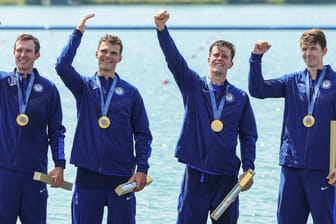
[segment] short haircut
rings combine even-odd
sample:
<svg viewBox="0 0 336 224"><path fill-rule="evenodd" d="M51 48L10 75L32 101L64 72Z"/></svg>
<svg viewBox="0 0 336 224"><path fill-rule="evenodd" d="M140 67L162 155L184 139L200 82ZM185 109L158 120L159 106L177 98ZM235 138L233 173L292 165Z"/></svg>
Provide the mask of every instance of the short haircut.
<svg viewBox="0 0 336 224"><path fill-rule="evenodd" d="M99 41L98 46L98 50L102 42L106 42L111 44L112 45L119 45L120 47L120 52L119 52L121 56L123 49L123 45L121 39L117 36L112 35L108 34L103 35Z"/></svg>
<svg viewBox="0 0 336 224"><path fill-rule="evenodd" d="M40 49L40 43L38 39L32 35L30 34L22 34L18 36L14 44L14 49L15 51L16 43L19 41L27 41L32 40L34 42L35 46L35 53L39 53Z"/></svg>
<svg viewBox="0 0 336 224"><path fill-rule="evenodd" d="M218 47L226 47L230 49L231 53L231 59L232 61L235 55L235 46L231 43L227 41L223 40L219 40L215 41L210 47L209 50L209 57L210 55L212 50L215 46Z"/></svg>
<svg viewBox="0 0 336 224"><path fill-rule="evenodd" d="M324 33L321 30L317 29L312 29L305 31L301 36L300 41L300 45L304 44L318 44L320 45L322 49L326 48L327 44L326 38Z"/></svg>

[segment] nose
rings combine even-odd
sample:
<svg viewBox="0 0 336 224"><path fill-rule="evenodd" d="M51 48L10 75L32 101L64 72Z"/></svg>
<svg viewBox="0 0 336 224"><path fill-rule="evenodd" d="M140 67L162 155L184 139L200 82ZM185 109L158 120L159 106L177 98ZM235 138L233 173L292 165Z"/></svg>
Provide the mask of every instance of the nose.
<svg viewBox="0 0 336 224"><path fill-rule="evenodd" d="M18 54L18 55L22 57L26 55L27 52L23 51L19 51Z"/></svg>
<svg viewBox="0 0 336 224"><path fill-rule="evenodd" d="M105 57L109 58L113 57L113 53L108 52L108 53L105 54Z"/></svg>

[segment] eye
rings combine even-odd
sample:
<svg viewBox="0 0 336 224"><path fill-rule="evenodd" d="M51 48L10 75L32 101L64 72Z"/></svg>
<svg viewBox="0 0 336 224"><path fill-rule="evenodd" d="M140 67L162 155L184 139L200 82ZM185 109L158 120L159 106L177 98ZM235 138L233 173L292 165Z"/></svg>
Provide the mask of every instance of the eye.
<svg viewBox="0 0 336 224"><path fill-rule="evenodd" d="M100 52L103 54L107 54L107 50L101 50Z"/></svg>

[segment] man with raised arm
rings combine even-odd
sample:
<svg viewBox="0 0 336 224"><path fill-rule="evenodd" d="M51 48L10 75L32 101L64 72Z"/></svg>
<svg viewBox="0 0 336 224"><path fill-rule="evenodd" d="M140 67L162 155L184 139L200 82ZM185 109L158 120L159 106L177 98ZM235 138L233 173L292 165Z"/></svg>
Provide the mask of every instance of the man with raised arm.
<svg viewBox="0 0 336 224"><path fill-rule="evenodd" d="M237 183L240 167L244 171L240 178L250 169L254 170L254 166L257 136L255 119L247 93L236 87L228 81L227 72L233 65L233 60L235 52L235 48L232 43L224 40L215 41L210 47L208 60L209 68L209 73L201 76L190 68L185 60L178 50L168 31L166 24L169 18L169 13L165 10L160 10L154 16L158 40L168 66L182 94L185 113L182 130L177 143L175 155L181 163L186 165L178 203L178 224L206 224L210 212L214 211L217 206ZM236 224L239 216L239 203L237 198L217 221L212 219L212 223ZM240 157L236 156L238 140L240 144ZM248 190L254 181L250 181L243 190Z"/></svg>
<svg viewBox="0 0 336 224"><path fill-rule="evenodd" d="M96 53L97 65L97 71L90 77L79 74L75 69L72 64L86 28L86 21L95 15L89 14L81 18L76 28L72 33L68 42L57 60L56 67L57 72L76 99L77 113L77 126L71 154L70 163L74 164L77 168L76 184L72 204L72 222L78 224L85 224L102 223L104 207L108 206L107 224L135 224L136 205L135 194L131 192L119 197L114 190L119 185L126 182L136 182L135 191L140 191L144 188L149 167L149 158L151 154L151 148L152 136L149 127L149 122L143 100L137 88L124 80L116 71L116 66L122 59L123 44L119 37L107 34L100 39Z"/></svg>
<svg viewBox="0 0 336 224"><path fill-rule="evenodd" d="M279 158L281 167L277 217L279 224L306 224L310 213L315 224L335 224L333 210L336 181L335 170L329 171L330 133L330 121L336 119L336 72L328 65L324 65L323 58L327 52L327 45L325 35L321 30L312 29L304 32L299 41L302 58L306 66L304 70L286 74L278 78L264 80L262 72L262 56L272 47L266 40L259 40L255 43L250 57L249 88L250 94L258 99L271 98L285 98L284 111Z"/></svg>

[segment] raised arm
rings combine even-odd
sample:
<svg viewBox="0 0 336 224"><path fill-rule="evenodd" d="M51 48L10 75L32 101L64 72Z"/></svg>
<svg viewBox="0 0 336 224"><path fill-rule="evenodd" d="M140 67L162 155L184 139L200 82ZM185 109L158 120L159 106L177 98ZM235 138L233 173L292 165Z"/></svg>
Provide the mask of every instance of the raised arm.
<svg viewBox="0 0 336 224"><path fill-rule="evenodd" d="M263 40L259 40L257 41L256 41L254 45L253 52L254 54L258 54L260 55L265 54L271 47L271 43L270 45L267 41Z"/></svg>
<svg viewBox="0 0 336 224"><path fill-rule="evenodd" d="M156 26L156 28L160 31L164 30L167 20L168 22L169 17L169 13L165 10L159 10L154 16L154 22Z"/></svg>
<svg viewBox="0 0 336 224"><path fill-rule="evenodd" d="M275 98L280 97L284 97L285 92L285 86L286 76L278 78L268 80L264 80L262 72L262 58L265 53L271 48L271 44L264 40L259 40L255 42L251 55L249 62L250 62L249 77L248 81L249 93L254 97L263 99L271 97Z"/></svg>
<svg viewBox="0 0 336 224"><path fill-rule="evenodd" d="M88 14L81 18L78 23L76 27L76 29L80 30L83 34L85 32L87 27L86 25L86 21L89 19L94 17L96 15L92 13L90 14Z"/></svg>
<svg viewBox="0 0 336 224"><path fill-rule="evenodd" d="M66 45L57 59L55 67L57 73L61 78L65 84L71 91L76 97L81 96L81 93L83 81L81 76L75 69L72 64L75 56L77 52L77 49L80 45L83 34L86 30L86 23L88 19L92 18L96 14L87 14L80 19L76 27L72 33Z"/></svg>
<svg viewBox="0 0 336 224"><path fill-rule="evenodd" d="M178 86L181 91L187 91L190 87L194 80L198 79L195 74L189 67L186 61L182 55L179 51L174 41L168 31L168 28L166 24L169 18L169 13L165 10L160 10L154 14L154 22L157 29L156 30L157 36L159 41L160 47L164 55L169 69L173 75L176 82Z"/></svg>

